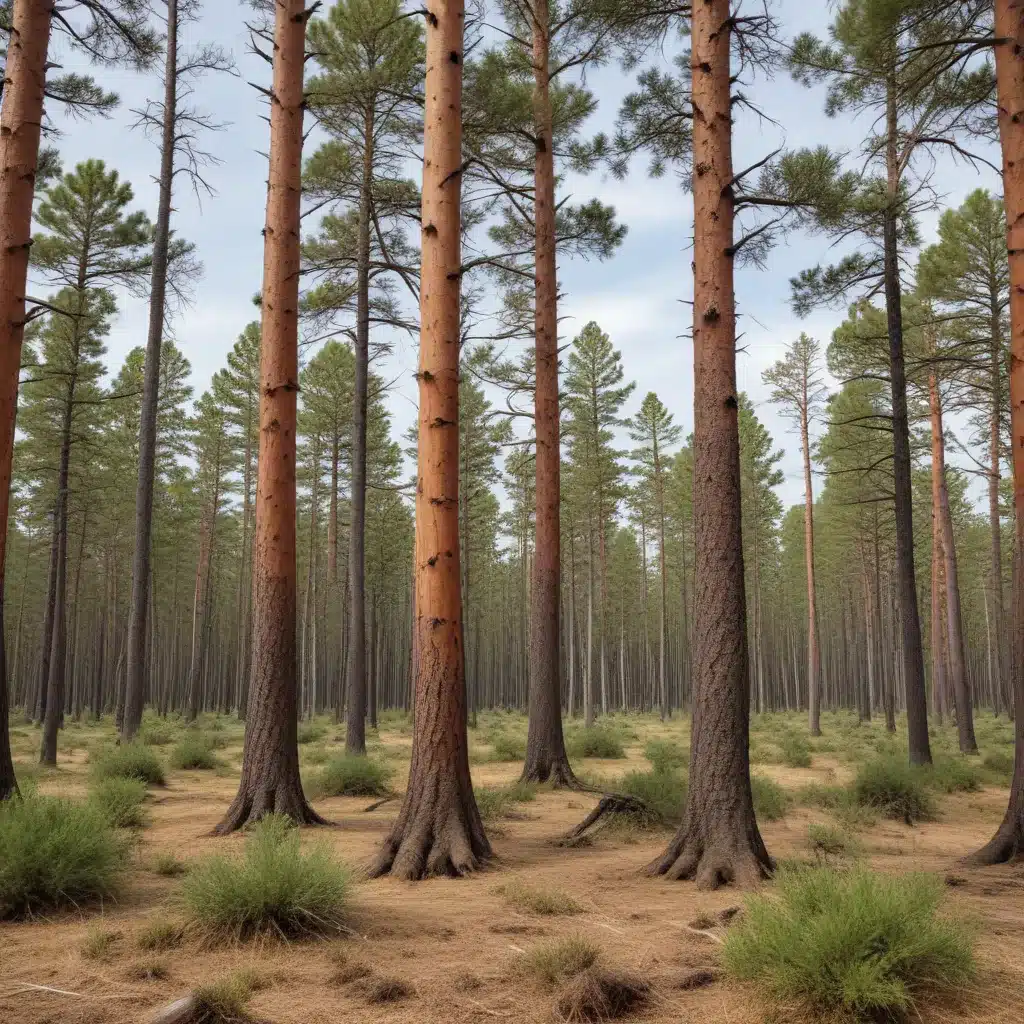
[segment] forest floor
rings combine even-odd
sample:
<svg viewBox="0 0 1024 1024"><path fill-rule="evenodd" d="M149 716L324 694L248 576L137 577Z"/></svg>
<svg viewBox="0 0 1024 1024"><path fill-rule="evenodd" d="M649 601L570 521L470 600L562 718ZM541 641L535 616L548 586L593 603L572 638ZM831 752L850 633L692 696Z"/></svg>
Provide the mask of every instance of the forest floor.
<svg viewBox="0 0 1024 1024"><path fill-rule="evenodd" d="M530 1024L556 1019L552 992L515 974L513 963L536 943L563 936L582 934L600 946L603 964L643 974L651 986L651 998L634 1018L652 1024L780 1024L797 1018L718 975L719 945L689 928L695 920L743 902L736 890L698 891L692 883L648 878L642 868L664 849L670 830L602 829L589 845L564 849L553 842L588 814L597 798L589 794L544 790L489 827L496 856L492 867L469 878L408 883L386 879L356 882L352 897L352 936L336 940L253 943L207 948L190 939L157 954L140 951L136 936L155 920L175 918L178 880L154 872L155 858L168 853L186 861L240 848L244 837L214 838L210 833L235 793L241 754L241 727L232 720L207 718L204 726L222 734L219 770L169 772L167 787L150 789L148 827L140 831L128 882L118 903L43 920L0 925L0 1023L14 1024L124 1024L147 1021L160 1006L243 967L253 970L261 985L248 1008L255 1019L278 1024L390 1021ZM989 839L1006 810L1007 780L990 777L979 790L941 796L938 820L916 825L868 818L856 824L863 862L882 872L933 871L946 879L949 910L977 932L978 975L968 990L919 1007L918 1018L931 1022L1021 1022L1024 1003L1024 866L966 869L957 861ZM783 785L791 800L782 817L761 824L768 848L777 859L811 860L808 824L831 821L828 813L800 803L808 783L844 784L873 744L885 741L882 724L854 726L850 716L825 715L823 740L814 743L810 767L788 767L773 740L776 730L802 728L802 719L778 715L755 718L751 747L755 771ZM331 827L306 830L303 843L327 843L337 858L357 868L370 860L399 810L398 799L367 813L370 797L317 800ZM581 767L611 783L630 769L647 770L645 748L652 739L688 745L688 721L617 715L625 757L585 760ZM58 771L32 773L41 792L85 795L89 749L113 739L112 724L71 723L63 734ZM523 718L492 713L470 734L475 786L507 786L520 774L518 761L495 761L487 738L525 735ZM570 894L583 910L570 916L537 916L511 907L499 888L511 880ZM366 963L377 976L400 979L411 992L398 1002L370 1003L362 987L335 980L339 958ZM411 739L408 722L391 715L371 741L371 756L388 759L397 786L404 785ZM340 748L338 728L323 720L308 727L302 749L304 776ZM1004 758L1013 729L987 715L979 723L980 738ZM16 761L31 772L39 732L25 724L14 729ZM87 954L87 941L99 927L114 934L101 958ZM691 990L693 971L706 969L712 981ZM938 749L949 749L952 737L936 729ZM160 965L153 980L136 980L156 960Z"/></svg>

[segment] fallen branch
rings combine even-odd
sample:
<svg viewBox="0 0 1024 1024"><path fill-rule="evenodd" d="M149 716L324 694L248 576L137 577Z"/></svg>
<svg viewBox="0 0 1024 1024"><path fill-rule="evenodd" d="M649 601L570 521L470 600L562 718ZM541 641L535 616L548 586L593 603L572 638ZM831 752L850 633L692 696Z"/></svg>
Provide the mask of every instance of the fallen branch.
<svg viewBox="0 0 1024 1024"><path fill-rule="evenodd" d="M374 811L385 804L396 799L397 794L392 794L383 798L364 808L364 813L368 813Z"/></svg>

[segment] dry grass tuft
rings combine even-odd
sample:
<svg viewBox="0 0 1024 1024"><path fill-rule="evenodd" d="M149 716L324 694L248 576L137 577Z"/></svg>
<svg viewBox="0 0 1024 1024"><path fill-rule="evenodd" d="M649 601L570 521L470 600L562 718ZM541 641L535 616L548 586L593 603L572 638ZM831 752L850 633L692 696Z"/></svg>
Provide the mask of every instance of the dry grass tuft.
<svg viewBox="0 0 1024 1024"><path fill-rule="evenodd" d="M403 980L393 977L381 977L368 981L365 986L366 1000L369 1004L383 1004L397 1002L410 998L415 994L413 987Z"/></svg>
<svg viewBox="0 0 1024 1024"><path fill-rule="evenodd" d="M84 959L100 961L109 960L112 956L116 945L123 937L122 932L93 927L82 942L80 948L81 955Z"/></svg>
<svg viewBox="0 0 1024 1024"><path fill-rule="evenodd" d="M563 889L540 889L528 885L520 879L513 879L496 890L508 904L522 911L544 916L571 915L581 913L584 907Z"/></svg>
<svg viewBox="0 0 1024 1024"><path fill-rule="evenodd" d="M135 943L138 948L147 951L160 951L175 948L182 943L184 935L184 930L179 924L173 921L164 919L153 920L136 935Z"/></svg>
<svg viewBox="0 0 1024 1024"><path fill-rule="evenodd" d="M556 998L555 1010L558 1017L569 1024L591 1024L620 1018L644 1005L649 997L650 985L637 975L591 967L569 979Z"/></svg>
<svg viewBox="0 0 1024 1024"><path fill-rule="evenodd" d="M345 951L339 950L333 958L333 970L329 978L330 983L337 985L347 985L371 977L374 972L371 966L358 959L350 959Z"/></svg>
<svg viewBox="0 0 1024 1024"><path fill-rule="evenodd" d="M514 973L531 976L550 987L560 983L594 966L600 956L600 948L594 943L579 934L538 944L519 956L514 963Z"/></svg>
<svg viewBox="0 0 1024 1024"><path fill-rule="evenodd" d="M128 979L138 981L150 981L165 980L170 976L170 971L165 961L158 959L144 959L131 964L126 970L125 974Z"/></svg>

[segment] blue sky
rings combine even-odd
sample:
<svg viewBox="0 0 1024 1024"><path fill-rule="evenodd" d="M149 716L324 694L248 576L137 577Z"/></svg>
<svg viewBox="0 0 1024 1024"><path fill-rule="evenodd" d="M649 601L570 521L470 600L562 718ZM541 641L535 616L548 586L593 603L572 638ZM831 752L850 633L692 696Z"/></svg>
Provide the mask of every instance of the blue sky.
<svg viewBox="0 0 1024 1024"><path fill-rule="evenodd" d="M217 195L201 199L181 188L175 196L174 230L196 244L205 269L191 305L174 322L174 338L192 364L196 395L204 389L245 324L257 316L251 300L260 287L268 130L261 98L248 82L266 83L269 70L264 62L246 52L248 7L233 0L208 0L202 20L184 32L184 42L216 42L234 54L240 75L207 77L199 87L196 104L230 127L208 138L207 148L222 161L207 172ZM692 286L690 266L691 202L671 176L651 181L641 158L623 181L601 174L570 178L565 186L577 201L595 197L613 205L630 231L617 255L608 262L563 261L560 266L562 333L567 341L589 320L596 320L621 350L627 377L638 384L628 412L633 412L648 391L656 391L688 433L692 425L692 347L688 338ZM793 234L769 256L767 270L743 269L736 278L742 350L738 357L739 387L748 392L784 455L782 497L787 503L802 500L799 446L787 423L768 402L760 374L780 356L785 345L804 330L826 345L842 311L821 311L801 322L789 310L789 278L801 269L831 258L825 240ZM102 71L101 83L121 95L121 108L108 120L60 123L65 134L58 142L66 168L85 158L100 157L134 185L138 207L155 214L157 149L140 131L131 129L133 110L161 93L158 80L122 71ZM783 143L794 148L824 144L840 150L856 148L867 126L824 117L822 93L780 78L752 82L748 92L776 124L742 115L735 130L735 166L745 167ZM398 336L381 375L398 381L388 399L398 432L415 419L415 340ZM110 335L108 365L114 373L130 348L146 342L146 303L125 294L119 297L120 315ZM634 87L635 76L610 65L588 74L587 85L600 101L591 130L611 130L620 99ZM956 205L978 185L999 190L997 175L939 160L932 180L945 205ZM801 0L775 0L774 6L787 38L804 31L826 33L829 5ZM58 43L55 59L68 70L85 70L81 61ZM924 219L925 242L933 239L937 214Z"/></svg>

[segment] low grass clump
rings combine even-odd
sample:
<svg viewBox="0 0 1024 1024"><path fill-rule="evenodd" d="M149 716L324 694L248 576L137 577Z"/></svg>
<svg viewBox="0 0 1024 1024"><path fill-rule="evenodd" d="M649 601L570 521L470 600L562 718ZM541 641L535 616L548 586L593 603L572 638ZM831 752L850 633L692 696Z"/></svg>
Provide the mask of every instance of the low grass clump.
<svg viewBox="0 0 1024 1024"><path fill-rule="evenodd" d="M171 767L178 770L215 770L221 763L214 751L214 743L211 735L195 730L189 730L172 750L170 758Z"/></svg>
<svg viewBox="0 0 1024 1024"><path fill-rule="evenodd" d="M687 796L688 782L687 776L681 770L664 770L655 769L646 772L634 770L626 773L613 788L617 792L634 797L643 802L650 812L644 814L629 815L630 822L640 828L648 829L674 825L681 820Z"/></svg>
<svg viewBox="0 0 1024 1024"><path fill-rule="evenodd" d="M808 828L808 841L811 849L819 859L826 860L831 857L858 857L860 852L860 846L857 838L845 829L822 823L809 823Z"/></svg>
<svg viewBox="0 0 1024 1024"><path fill-rule="evenodd" d="M321 744L317 744L306 749L303 754L303 763L316 766L322 765L328 761L331 756L325 745Z"/></svg>
<svg viewBox="0 0 1024 1024"><path fill-rule="evenodd" d="M583 908L571 895L561 889L543 889L531 886L519 879L513 879L496 890L509 905L519 910L543 916L572 915L583 912Z"/></svg>
<svg viewBox="0 0 1024 1024"><path fill-rule="evenodd" d="M389 783L393 773L391 768L379 760L364 755L343 754L328 761L323 768L312 780L309 788L311 797L318 798L344 796L386 796L389 792Z"/></svg>
<svg viewBox="0 0 1024 1024"><path fill-rule="evenodd" d="M785 765L795 768L810 768L812 763L811 748L808 738L804 735L793 731L786 731L777 742L782 754L782 760Z"/></svg>
<svg viewBox="0 0 1024 1024"><path fill-rule="evenodd" d="M753 803L756 816L764 820L773 821L783 818L789 809L792 799L784 788L769 777L753 773L751 780Z"/></svg>
<svg viewBox="0 0 1024 1024"><path fill-rule="evenodd" d="M876 812L872 807L860 804L854 792L847 788L835 785L825 785L815 782L802 787L798 796L798 802L805 806L814 806L831 812L840 826L848 830L856 831L872 827L876 822Z"/></svg>
<svg viewBox="0 0 1024 1024"><path fill-rule="evenodd" d="M625 757L625 751L621 736L621 730L604 724L598 724L587 728L577 729L569 737L567 747L570 756L576 758L588 758L621 759Z"/></svg>
<svg viewBox="0 0 1024 1024"><path fill-rule="evenodd" d="M138 779L149 785L164 785L166 781L163 763L157 754L153 749L138 742L132 742L102 749L94 756L90 757L92 777L96 780L115 778L125 778Z"/></svg>
<svg viewBox="0 0 1024 1024"><path fill-rule="evenodd" d="M577 974L564 985L556 1001L555 1009L559 1019L567 1024L597 1024L626 1016L644 1005L649 997L650 985L641 977L623 972L592 967Z"/></svg>
<svg viewBox="0 0 1024 1024"><path fill-rule="evenodd" d="M261 980L252 970L241 970L217 982L197 988L193 993L196 1004L196 1012L193 1019L199 1024L245 1024L252 1019L245 1008L255 992L264 986Z"/></svg>
<svg viewBox="0 0 1024 1024"><path fill-rule="evenodd" d="M148 817L142 805L147 797L147 788L145 782L136 778L113 777L102 779L94 783L89 795L89 800L104 816L111 825L117 828L143 828L147 823Z"/></svg>
<svg viewBox="0 0 1024 1024"><path fill-rule="evenodd" d="M289 938L336 933L342 929L351 887L350 870L333 860L327 847L321 846L302 852L299 833L284 816L271 815L254 826L246 840L243 857L214 856L195 863L182 882L181 899L191 925L206 938L243 940L262 935Z"/></svg>
<svg viewBox="0 0 1024 1024"><path fill-rule="evenodd" d="M861 869L843 871L820 867L778 873L774 893L748 898L746 912L726 934L723 955L726 970L737 979L754 982L777 999L805 1004L816 1016L829 1014L850 1020L878 1020L912 1012L918 999L934 989L961 986L974 974L972 938L960 925L939 915L944 890L940 879L924 875L888 876Z"/></svg>
<svg viewBox="0 0 1024 1024"><path fill-rule="evenodd" d="M600 950L596 944L579 934L538 944L519 956L514 963L514 973L535 978L546 986L552 987L569 979L594 966L599 958Z"/></svg>
<svg viewBox="0 0 1024 1024"><path fill-rule="evenodd" d="M524 760L526 753L526 744L525 739L517 735L495 730L490 736L488 741L492 749L487 759L498 762Z"/></svg>
<svg viewBox="0 0 1024 1024"><path fill-rule="evenodd" d="M957 754L952 756L936 757L930 769L926 769L926 779L937 791L948 794L958 792L974 792L981 788L981 780L979 771L976 764Z"/></svg>
<svg viewBox="0 0 1024 1024"><path fill-rule="evenodd" d="M175 921L164 918L158 918L145 925L135 938L135 943L138 948L147 951L163 951L175 948L180 945L184 937L184 931L180 924Z"/></svg>
<svg viewBox="0 0 1024 1024"><path fill-rule="evenodd" d="M529 783L518 781L512 785L504 787L478 787L473 790L479 812L483 821L487 822L510 816L515 804L534 801L536 794L536 787Z"/></svg>
<svg viewBox="0 0 1024 1024"><path fill-rule="evenodd" d="M0 802L0 920L32 917L43 912L72 908L116 896L122 882L128 847L100 809L92 804L36 795Z"/></svg>
<svg viewBox="0 0 1024 1024"><path fill-rule="evenodd" d="M112 957L115 947L123 937L121 932L98 927L90 929L80 946L80 951L83 958L88 960L103 961L108 960Z"/></svg>
<svg viewBox="0 0 1024 1024"><path fill-rule="evenodd" d="M145 719L138 732L138 741L144 745L157 746L165 746L174 743L178 735L178 730L175 725L168 721L157 719Z"/></svg>
<svg viewBox="0 0 1024 1024"><path fill-rule="evenodd" d="M887 817L896 820L903 820L909 824L934 818L935 806L925 769L910 764L900 756L884 756L864 762L858 771L853 784L853 791L858 804L872 808Z"/></svg>
<svg viewBox="0 0 1024 1024"><path fill-rule="evenodd" d="M326 729L318 723L310 721L305 721L298 724L297 735L297 741L301 745L317 743L326 737Z"/></svg>
<svg viewBox="0 0 1024 1024"><path fill-rule="evenodd" d="M1008 784L1012 778L1014 767L1014 754L1012 750L995 750L985 754L982 760L982 767L997 783Z"/></svg>
<svg viewBox="0 0 1024 1024"><path fill-rule="evenodd" d="M652 739L646 745L644 751L645 756L654 770L663 772L680 771L687 767L689 758L689 750L684 746L671 740L663 739Z"/></svg>
<svg viewBox="0 0 1024 1024"><path fill-rule="evenodd" d="M177 877L186 873L189 866L169 851L157 853L152 861L151 868L155 874L165 877Z"/></svg>

